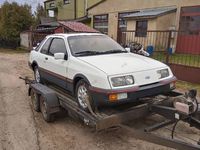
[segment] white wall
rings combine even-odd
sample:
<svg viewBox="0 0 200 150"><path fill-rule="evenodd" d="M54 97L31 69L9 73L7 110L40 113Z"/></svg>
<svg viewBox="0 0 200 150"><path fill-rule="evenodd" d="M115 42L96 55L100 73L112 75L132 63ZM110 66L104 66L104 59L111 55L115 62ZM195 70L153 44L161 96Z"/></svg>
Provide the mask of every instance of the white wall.
<svg viewBox="0 0 200 150"><path fill-rule="evenodd" d="M30 36L29 32L24 32L20 34L20 46L27 48L31 47L30 46L30 41L31 43L30 38Z"/></svg>

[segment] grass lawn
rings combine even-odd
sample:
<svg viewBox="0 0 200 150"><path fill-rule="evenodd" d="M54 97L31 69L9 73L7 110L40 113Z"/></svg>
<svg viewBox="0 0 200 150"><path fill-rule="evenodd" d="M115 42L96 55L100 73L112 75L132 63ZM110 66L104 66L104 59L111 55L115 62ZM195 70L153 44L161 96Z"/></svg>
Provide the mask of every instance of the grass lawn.
<svg viewBox="0 0 200 150"><path fill-rule="evenodd" d="M169 63L179 64L183 65L196 67L200 67L200 55L184 54L173 54L169 56ZM166 60L166 55L162 52L157 52L151 57L153 58L160 61L165 62Z"/></svg>
<svg viewBox="0 0 200 150"><path fill-rule="evenodd" d="M0 48L0 53L6 53L10 54L23 53L27 53L30 52L26 49L22 48L12 49Z"/></svg>

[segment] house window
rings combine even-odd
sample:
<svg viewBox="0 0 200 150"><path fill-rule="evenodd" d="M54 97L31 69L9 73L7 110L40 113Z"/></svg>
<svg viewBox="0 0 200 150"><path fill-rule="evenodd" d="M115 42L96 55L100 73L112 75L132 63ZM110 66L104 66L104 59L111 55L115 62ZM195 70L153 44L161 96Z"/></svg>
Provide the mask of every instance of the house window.
<svg viewBox="0 0 200 150"><path fill-rule="evenodd" d="M55 17L55 13L54 10L48 10L48 16L51 17Z"/></svg>
<svg viewBox="0 0 200 150"><path fill-rule="evenodd" d="M108 34L108 15L96 15L98 16L94 16L94 28L99 31L105 34Z"/></svg>
<svg viewBox="0 0 200 150"><path fill-rule="evenodd" d="M134 36L139 37L146 37L147 36L147 32L148 22L147 20L143 20L139 21L136 21L136 35Z"/></svg>
<svg viewBox="0 0 200 150"><path fill-rule="evenodd" d="M63 0L64 5L65 4L69 4L70 2L70 0Z"/></svg>

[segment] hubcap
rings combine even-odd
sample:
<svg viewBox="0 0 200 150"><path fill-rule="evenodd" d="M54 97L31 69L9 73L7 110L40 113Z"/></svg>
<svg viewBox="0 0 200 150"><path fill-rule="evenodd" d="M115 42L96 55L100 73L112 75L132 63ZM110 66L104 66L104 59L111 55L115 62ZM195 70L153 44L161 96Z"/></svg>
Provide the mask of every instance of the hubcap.
<svg viewBox="0 0 200 150"><path fill-rule="evenodd" d="M88 91L86 87L84 86L86 85L81 85L80 87L79 85L78 92L78 99L79 103L82 108L86 109L88 106L86 101L89 101Z"/></svg>
<svg viewBox="0 0 200 150"><path fill-rule="evenodd" d="M36 82L38 82L39 84L40 80L40 76L38 68L36 68L35 71L35 78Z"/></svg>

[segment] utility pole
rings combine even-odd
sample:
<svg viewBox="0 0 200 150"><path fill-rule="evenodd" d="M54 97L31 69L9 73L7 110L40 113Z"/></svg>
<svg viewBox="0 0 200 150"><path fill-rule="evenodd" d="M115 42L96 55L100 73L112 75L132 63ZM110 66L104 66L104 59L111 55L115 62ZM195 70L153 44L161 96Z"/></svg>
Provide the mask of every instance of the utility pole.
<svg viewBox="0 0 200 150"><path fill-rule="evenodd" d="M77 0L74 0L74 18L76 21L77 15Z"/></svg>

